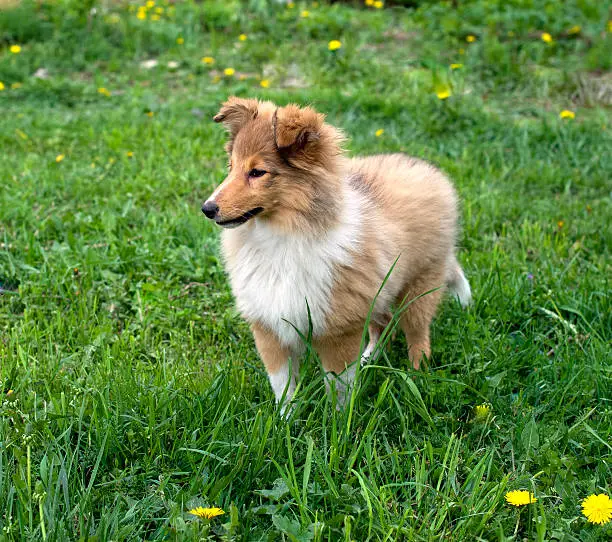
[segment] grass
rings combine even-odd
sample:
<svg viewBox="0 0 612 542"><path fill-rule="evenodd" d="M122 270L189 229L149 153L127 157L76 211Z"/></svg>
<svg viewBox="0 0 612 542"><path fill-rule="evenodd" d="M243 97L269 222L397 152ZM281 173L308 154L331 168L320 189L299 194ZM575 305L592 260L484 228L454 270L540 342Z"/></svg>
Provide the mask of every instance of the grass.
<svg viewBox="0 0 612 542"><path fill-rule="evenodd" d="M0 106L3 115L0 136L0 540L541 540L590 541L611 539L611 526L590 525L580 513L580 501L591 493L610 492L612 450L610 263L610 93L608 13L601 2L466 2L456 7L427 2L416 9L299 2L293 7L257 1L162 4L161 20L142 19L125 3L21 3L0 12ZM433 358L421 373L410 370L401 339L362 373L348 409L337 413L326 394L318 364L306 364L294 414L288 423L280 416L245 322L237 315L219 257L217 230L200 216L199 205L224 176L223 129L209 120L229 93L313 104L348 133L353 154L402 151L437 162L454 180L463 202L460 256L476 297L468 312L447 300L433 325ZM504 493L516 488L534 492L538 502L518 509L505 504ZM227 514L206 522L187 514L190 507L219 505ZM491 414L477 415L475 406L488 403ZM333 38L343 43L334 53L326 47ZM440 87L452 94L446 101L435 97ZM564 108L575 112L575 119L558 118ZM159 64L147 70L140 63L153 58ZM542 42L541 32L550 32L554 43ZM213 56L215 65L202 64L202 56ZM221 73L227 66L237 70L230 78Z"/></svg>

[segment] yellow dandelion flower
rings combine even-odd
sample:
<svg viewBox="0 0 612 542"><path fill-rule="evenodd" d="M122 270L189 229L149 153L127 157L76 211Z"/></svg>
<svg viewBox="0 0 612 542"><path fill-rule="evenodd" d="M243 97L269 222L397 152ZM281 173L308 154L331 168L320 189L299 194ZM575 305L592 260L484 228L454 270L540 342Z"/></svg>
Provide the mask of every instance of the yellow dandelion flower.
<svg viewBox="0 0 612 542"><path fill-rule="evenodd" d="M179 45L185 44L184 43L184 39L183 37L179 37L176 39L176 43Z"/></svg>
<svg viewBox="0 0 612 542"><path fill-rule="evenodd" d="M203 63L209 65L211 65L215 63L215 59L214 58L209 56L206 56L201 59L202 64Z"/></svg>
<svg viewBox="0 0 612 542"><path fill-rule="evenodd" d="M562 110L559 115L560 118L563 119L573 119L575 118L575 114L573 111L569 110Z"/></svg>
<svg viewBox="0 0 612 542"><path fill-rule="evenodd" d="M147 16L146 11L142 10L139 10L137 13L136 17L141 20L145 20Z"/></svg>
<svg viewBox="0 0 612 542"><path fill-rule="evenodd" d="M548 44L553 43L554 40L553 39L550 33L546 32L543 32L541 35L541 40Z"/></svg>
<svg viewBox="0 0 612 542"><path fill-rule="evenodd" d="M19 54L21 51L21 46L17 45L11 45L9 51L14 54Z"/></svg>
<svg viewBox="0 0 612 542"><path fill-rule="evenodd" d="M513 506L521 506L529 504L535 503L537 500L532 493L526 490L517 490L506 493L505 498L508 503Z"/></svg>
<svg viewBox="0 0 612 542"><path fill-rule="evenodd" d="M557 223L557 225L559 229L563 228L564 224L564 221L563 220L559 220Z"/></svg>
<svg viewBox="0 0 612 542"><path fill-rule="evenodd" d="M295 7L295 3L293 2L289 2L287 5L287 6L289 9L293 9Z"/></svg>
<svg viewBox="0 0 612 542"><path fill-rule="evenodd" d="M607 23L607 31L611 33L612 33L612 20L609 20Z"/></svg>
<svg viewBox="0 0 612 542"><path fill-rule="evenodd" d="M132 158L134 154L132 151L129 151L126 153L127 157Z"/></svg>
<svg viewBox="0 0 612 542"><path fill-rule="evenodd" d="M612 501L608 495L602 493L598 495L593 494L582 501L582 510L583 514L590 523L596 523L602 525L612 521Z"/></svg>
<svg viewBox="0 0 612 542"><path fill-rule="evenodd" d="M574 25L568 30L568 34L572 35L579 34L581 31L581 26L579 25Z"/></svg>
<svg viewBox="0 0 612 542"><path fill-rule="evenodd" d="M365 5L368 6L373 6L374 2L374 0L365 0Z"/></svg>
<svg viewBox="0 0 612 542"><path fill-rule="evenodd" d="M451 65L450 63L450 68L453 70L461 69L463 66L463 64L461 63L452 63Z"/></svg>
<svg viewBox="0 0 612 542"><path fill-rule="evenodd" d="M300 15L302 18L306 18L309 17L310 13L308 10L303 10Z"/></svg>
<svg viewBox="0 0 612 542"><path fill-rule="evenodd" d="M334 51L339 49L342 47L342 43L338 40L331 40L328 44L328 48L330 51Z"/></svg>
<svg viewBox="0 0 612 542"><path fill-rule="evenodd" d="M149 9L154 7L155 5L155 1L153 0L148 0L146 3L146 7Z"/></svg>
<svg viewBox="0 0 612 542"><path fill-rule="evenodd" d="M55 159L56 163L58 163L64 160L65 156L64 154L58 154Z"/></svg>
<svg viewBox="0 0 612 542"><path fill-rule="evenodd" d="M384 2L380 0L375 0L373 3L373 7L376 9L382 9L384 6Z"/></svg>
<svg viewBox="0 0 612 542"><path fill-rule="evenodd" d="M3 91L5 89L5 85L0 81L0 91Z"/></svg>
<svg viewBox="0 0 612 542"><path fill-rule="evenodd" d="M163 14L164 10L164 8L162 7L158 7L155 9L155 13L159 14L159 15Z"/></svg>
<svg viewBox="0 0 612 542"><path fill-rule="evenodd" d="M224 75L228 76L229 77L233 76L235 73L235 69L230 67L224 69Z"/></svg>
<svg viewBox="0 0 612 542"><path fill-rule="evenodd" d="M240 34L238 38L240 40L238 41L243 41L243 42L247 40L247 35L245 34Z"/></svg>
<svg viewBox="0 0 612 542"><path fill-rule="evenodd" d="M466 41L469 43L472 43L476 41L477 37L473 35L469 35L466 37Z"/></svg>
<svg viewBox="0 0 612 542"><path fill-rule="evenodd" d="M201 519L211 519L217 516L225 514L225 512L220 508L216 507L208 508L201 507L197 507L187 512Z"/></svg>
<svg viewBox="0 0 612 542"><path fill-rule="evenodd" d="M151 20L154 21L159 21L160 19L160 15L156 14L152 14L154 15L151 15Z"/></svg>
<svg viewBox="0 0 612 542"><path fill-rule="evenodd" d="M111 92L107 89L105 87L101 87L97 89L98 93L99 93L107 97L109 97L111 96Z"/></svg>
<svg viewBox="0 0 612 542"><path fill-rule="evenodd" d="M477 405L474 409L475 417L478 420L483 420L489 417L491 410L491 406L485 403L486 404Z"/></svg>
<svg viewBox="0 0 612 542"><path fill-rule="evenodd" d="M264 88L269 88L270 84L270 81L267 79L262 79L260 82L260 86Z"/></svg>
<svg viewBox="0 0 612 542"><path fill-rule="evenodd" d="M8 396L10 396L14 394L14 390L13 389L9 389L6 394Z"/></svg>
<svg viewBox="0 0 612 542"><path fill-rule="evenodd" d="M452 92L449 86L445 84L437 86L436 89L436 95L440 100L444 100L448 98L452 95Z"/></svg>
<svg viewBox="0 0 612 542"><path fill-rule="evenodd" d="M375 135L377 137L379 137L383 135L384 131L385 130L381 128L381 129L376 130Z"/></svg>
<svg viewBox="0 0 612 542"><path fill-rule="evenodd" d="M22 83L20 82L16 82L11 84L11 89L18 89L22 87Z"/></svg>
<svg viewBox="0 0 612 542"><path fill-rule="evenodd" d="M151 118L154 116L154 112L150 111L149 111L145 113L147 114L146 115Z"/></svg>

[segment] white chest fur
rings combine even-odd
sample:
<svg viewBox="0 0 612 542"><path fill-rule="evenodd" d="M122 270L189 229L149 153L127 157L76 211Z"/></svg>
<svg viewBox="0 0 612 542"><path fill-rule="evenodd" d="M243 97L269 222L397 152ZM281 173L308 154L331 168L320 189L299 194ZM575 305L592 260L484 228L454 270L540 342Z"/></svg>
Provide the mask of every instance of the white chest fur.
<svg viewBox="0 0 612 542"><path fill-rule="evenodd" d="M232 230L223 231L226 236L236 236L231 243L238 242L240 247L233 258L226 258L231 282L239 311L247 320L260 322L276 333L281 342L287 347L300 349L302 341L293 326L306 336L309 328L308 313L310 309L313 335L318 336L324 334L335 276L335 271L339 265L352 265L352 256L359 248L361 196L347 188L343 208L338 226L324 235L316 238L282 233L260 221L255 221L246 231Z"/></svg>

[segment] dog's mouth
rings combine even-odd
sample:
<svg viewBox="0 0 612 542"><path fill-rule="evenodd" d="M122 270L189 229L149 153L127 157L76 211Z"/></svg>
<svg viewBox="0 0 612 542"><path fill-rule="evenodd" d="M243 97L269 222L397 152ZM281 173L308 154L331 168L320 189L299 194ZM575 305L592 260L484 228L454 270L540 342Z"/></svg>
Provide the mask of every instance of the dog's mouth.
<svg viewBox="0 0 612 542"><path fill-rule="evenodd" d="M216 221L217 224L223 227L230 228L236 227L246 222L263 211L264 209L261 207L257 207L235 218L228 220Z"/></svg>

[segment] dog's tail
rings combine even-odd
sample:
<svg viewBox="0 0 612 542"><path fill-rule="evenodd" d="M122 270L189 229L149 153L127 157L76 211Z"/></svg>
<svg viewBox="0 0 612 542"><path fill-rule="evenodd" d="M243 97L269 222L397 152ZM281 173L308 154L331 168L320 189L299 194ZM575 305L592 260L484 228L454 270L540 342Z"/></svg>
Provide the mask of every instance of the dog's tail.
<svg viewBox="0 0 612 542"><path fill-rule="evenodd" d="M447 278L447 285L451 293L457 297L464 308L468 306L472 299L472 295L470 285L464 274L462 269L454 256L453 260L449 268L449 272Z"/></svg>

